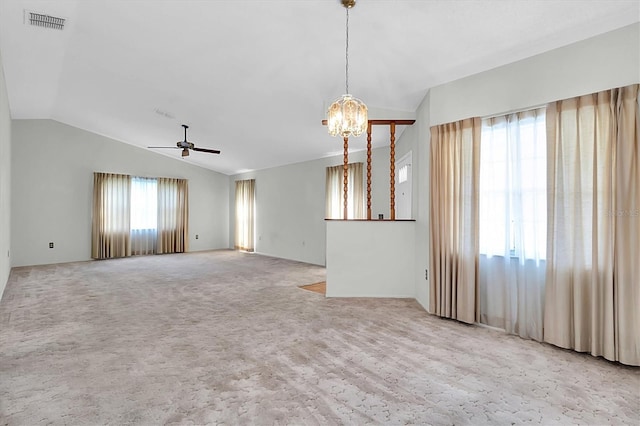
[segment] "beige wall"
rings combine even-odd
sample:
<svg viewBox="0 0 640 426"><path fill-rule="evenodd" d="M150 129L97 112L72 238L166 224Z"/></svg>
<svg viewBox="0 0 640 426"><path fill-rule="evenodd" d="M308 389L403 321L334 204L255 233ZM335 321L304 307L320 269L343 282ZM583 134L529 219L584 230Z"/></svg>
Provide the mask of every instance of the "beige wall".
<svg viewBox="0 0 640 426"><path fill-rule="evenodd" d="M93 171L110 172L152 177L172 177L188 179L190 204L189 233L190 251L225 248L229 246L228 237L228 176L161 155L51 120L13 120L12 180L12 266L43 264L86 260L90 260ZM54 249L48 249L48 242L54 242Z"/></svg>
<svg viewBox="0 0 640 426"><path fill-rule="evenodd" d="M463 118L488 116L540 105L554 101L637 83L640 81L640 22L629 26L491 70L435 87L431 89L431 125L452 122Z"/></svg>
<svg viewBox="0 0 640 426"><path fill-rule="evenodd" d="M11 259L10 254L11 230L11 119L2 61L0 56L0 299L2 295L10 272Z"/></svg>
<svg viewBox="0 0 640 426"><path fill-rule="evenodd" d="M415 234L415 221L354 221L328 221L326 225L327 233L327 252L326 297L367 297L408 298L415 297L413 278L414 262L413 253L406 247L414 247Z"/></svg>

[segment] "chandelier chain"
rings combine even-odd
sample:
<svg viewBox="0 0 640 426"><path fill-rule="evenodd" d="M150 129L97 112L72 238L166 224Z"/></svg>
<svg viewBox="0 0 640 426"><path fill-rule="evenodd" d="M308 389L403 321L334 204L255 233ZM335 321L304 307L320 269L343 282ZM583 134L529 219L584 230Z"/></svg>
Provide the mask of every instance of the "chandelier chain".
<svg viewBox="0 0 640 426"><path fill-rule="evenodd" d="M345 63L345 78L346 94L349 94L349 8L346 8L346 40Z"/></svg>
<svg viewBox="0 0 640 426"><path fill-rule="evenodd" d="M342 4L346 9L345 32L346 32L345 43L345 93L328 107L327 123L330 136L339 135L346 139L351 136L359 136L366 130L368 121L367 106L360 100L350 95L349 90L349 25L350 15L349 8L355 5L356 0L342 0Z"/></svg>

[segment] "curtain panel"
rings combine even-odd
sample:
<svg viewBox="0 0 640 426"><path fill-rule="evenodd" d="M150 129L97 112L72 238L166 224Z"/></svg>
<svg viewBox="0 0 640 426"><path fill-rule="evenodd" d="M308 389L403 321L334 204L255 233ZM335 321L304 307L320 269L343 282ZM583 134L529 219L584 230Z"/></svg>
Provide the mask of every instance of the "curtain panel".
<svg viewBox="0 0 640 426"><path fill-rule="evenodd" d="M235 221L235 249L250 252L255 251L254 242L254 224L255 220L254 216L255 206L255 179L235 181L235 198L236 202Z"/></svg>
<svg viewBox="0 0 640 426"><path fill-rule="evenodd" d="M359 162L357 163L349 163L347 171L347 191L348 195L347 204L347 218L344 218L344 165L326 167L326 204L325 218L330 219L365 219L364 199L363 170L363 163Z"/></svg>
<svg viewBox="0 0 640 426"><path fill-rule="evenodd" d="M548 235L544 340L558 346L592 354L630 365L640 365L640 261L640 168L638 84L551 103L547 108L548 202Z"/></svg>
<svg viewBox="0 0 640 426"><path fill-rule="evenodd" d="M343 197L342 199L343 189L342 183L343 175L343 166L326 167L326 187L325 198L326 196L325 205L326 206L325 213L325 218L330 219L343 219Z"/></svg>
<svg viewBox="0 0 640 426"><path fill-rule="evenodd" d="M156 251L158 254L175 253L179 253L188 251L188 219L189 215L188 188L188 182L186 179L164 178L158 178L157 182L158 190L158 197L157 246Z"/></svg>
<svg viewBox="0 0 640 426"><path fill-rule="evenodd" d="M127 175L94 172L93 199L92 240L91 258L96 259L102 259L123 257L131 255L130 221L130 198L131 178Z"/></svg>
<svg viewBox="0 0 640 426"><path fill-rule="evenodd" d="M478 252L479 248L478 223L479 162L480 150L481 120L476 118L431 127L430 180L430 230L431 234L430 281L430 312L441 317L452 318L468 323L473 323L477 320L476 293L478 274Z"/></svg>

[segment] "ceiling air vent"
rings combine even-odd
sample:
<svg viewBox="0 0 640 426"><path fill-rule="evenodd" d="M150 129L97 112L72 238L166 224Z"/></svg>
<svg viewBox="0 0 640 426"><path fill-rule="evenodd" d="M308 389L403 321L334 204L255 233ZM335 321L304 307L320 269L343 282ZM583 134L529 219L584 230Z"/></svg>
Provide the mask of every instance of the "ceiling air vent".
<svg viewBox="0 0 640 426"><path fill-rule="evenodd" d="M33 12L25 11L25 20L28 24L41 27L61 30L64 28L65 20L64 18L56 17L45 14L37 13Z"/></svg>

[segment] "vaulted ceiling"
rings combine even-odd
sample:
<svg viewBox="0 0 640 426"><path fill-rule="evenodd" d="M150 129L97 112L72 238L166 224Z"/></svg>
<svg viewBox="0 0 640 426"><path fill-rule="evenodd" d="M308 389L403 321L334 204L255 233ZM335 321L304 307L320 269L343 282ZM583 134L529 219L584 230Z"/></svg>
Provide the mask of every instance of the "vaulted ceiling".
<svg viewBox="0 0 640 426"><path fill-rule="evenodd" d="M344 92L345 10L337 0L0 0L0 47L13 119L52 119L140 147L174 144L182 138L182 122L191 126L188 139L200 147L221 149L221 156L193 152L186 160L180 159L180 150L154 150L161 153L227 174L303 161L340 153L342 141L329 136L321 124L326 107ZM350 91L369 105L373 118L388 118L383 115L411 116L430 87L524 58L640 21L639 0L360 0L350 14ZM25 10L66 18L65 30L46 29L25 24ZM386 135L375 135L374 146L387 145ZM350 143L355 150L365 146L363 136Z"/></svg>

